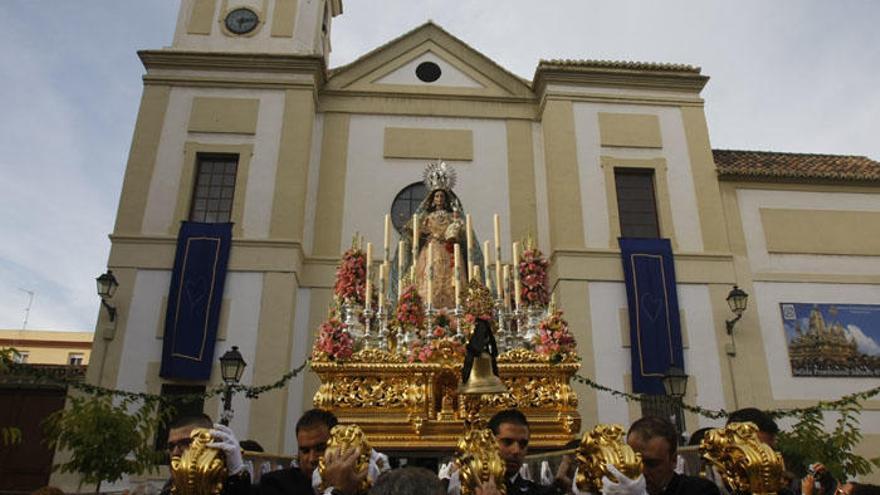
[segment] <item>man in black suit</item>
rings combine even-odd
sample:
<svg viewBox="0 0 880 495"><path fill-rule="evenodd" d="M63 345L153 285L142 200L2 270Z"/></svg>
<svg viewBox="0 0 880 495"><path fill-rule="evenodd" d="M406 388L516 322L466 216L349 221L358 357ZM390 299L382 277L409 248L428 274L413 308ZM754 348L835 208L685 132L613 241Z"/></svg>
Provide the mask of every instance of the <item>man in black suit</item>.
<svg viewBox="0 0 880 495"><path fill-rule="evenodd" d="M318 465L318 460L323 456L330 438L330 431L339 421L331 412L319 409L313 409L304 413L298 421L295 428L298 447L298 466L264 474L255 488L259 495L316 495L312 485L312 476ZM367 473L356 474L354 468L358 452L353 451L331 459L325 459L326 465L323 478L327 489L322 495L349 495L354 493L361 477Z"/></svg>
<svg viewBox="0 0 880 495"><path fill-rule="evenodd" d="M636 452L642 455L643 469L648 495L719 495L718 487L710 481L702 478L683 475L675 472L677 457L677 443L679 436L674 425L668 419L652 416L645 416L632 424L627 435L627 443Z"/></svg>
<svg viewBox="0 0 880 495"><path fill-rule="evenodd" d="M558 489L552 486L544 486L525 479L519 473L527 454L530 435L528 421L523 413L515 409L501 410L491 418L488 424L494 435L500 451L500 455L505 464L505 477L507 484L506 495L553 495L561 493Z"/></svg>

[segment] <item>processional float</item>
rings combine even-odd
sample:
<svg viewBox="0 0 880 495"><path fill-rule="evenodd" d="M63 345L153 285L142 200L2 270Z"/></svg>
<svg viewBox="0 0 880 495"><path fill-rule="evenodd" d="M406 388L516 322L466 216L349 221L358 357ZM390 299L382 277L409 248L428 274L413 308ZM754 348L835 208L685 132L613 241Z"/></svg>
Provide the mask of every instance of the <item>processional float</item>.
<svg viewBox="0 0 880 495"><path fill-rule="evenodd" d="M384 253L376 271L371 246L355 238L337 268L333 302L314 342L310 366L322 382L313 399L314 406L333 412L341 423L331 431L330 449L360 448L365 457L358 462L366 466L369 448L402 452L454 452L465 495L492 478L503 492L504 466L491 431L484 428L486 420L497 411L515 406L529 417L531 449L559 449L578 435L581 427L577 396L569 382L580 366L574 337L548 290L548 261L531 239L511 245L512 265L503 265L499 217L494 215L494 263L489 241L476 246L470 218L453 192L455 171L444 162L430 164L424 175L428 195L406 225L392 266L389 215L385 216ZM782 458L758 442L754 425L734 425L708 433L700 449L708 466L713 466L729 486L747 493L773 493L781 487ZM612 463L623 475L636 479L642 472L641 458L625 442L621 425L599 425L584 434L575 452L578 473L574 482L579 490L600 493L603 476L615 480L606 467ZM172 459L173 487L177 495L219 495L225 471L220 453L205 446L211 435L204 430L194 430L192 447L181 457ZM370 488L367 481L361 488L364 493Z"/></svg>

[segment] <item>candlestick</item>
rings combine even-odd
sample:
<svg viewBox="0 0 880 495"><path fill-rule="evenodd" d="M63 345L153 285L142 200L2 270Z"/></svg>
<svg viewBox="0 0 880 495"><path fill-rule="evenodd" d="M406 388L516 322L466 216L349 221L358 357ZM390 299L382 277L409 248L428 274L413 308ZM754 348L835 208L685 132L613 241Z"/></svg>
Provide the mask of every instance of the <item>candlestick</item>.
<svg viewBox="0 0 880 495"><path fill-rule="evenodd" d="M433 243L428 243L428 251L427 258L428 256L427 279L427 304L430 308L432 306L433 296Z"/></svg>
<svg viewBox="0 0 880 495"><path fill-rule="evenodd" d="M466 259L468 270L468 281L470 281L472 276L471 273L473 269L469 268L473 266L472 261L473 241L472 228L472 224L471 215L467 213L466 218Z"/></svg>
<svg viewBox="0 0 880 495"><path fill-rule="evenodd" d="M513 278L513 300L516 304L516 309L518 309L522 303L522 282L520 282L519 277Z"/></svg>
<svg viewBox="0 0 880 495"><path fill-rule="evenodd" d="M455 302L456 307L460 306L460 294L461 272L460 270L461 260L460 246L457 242L454 246L454 280Z"/></svg>
<svg viewBox="0 0 880 495"><path fill-rule="evenodd" d="M418 255L419 247L419 216L417 213L413 215L412 224L413 237L412 242L412 255L413 265L415 265L415 261Z"/></svg>
<svg viewBox="0 0 880 495"><path fill-rule="evenodd" d="M490 262L490 244L488 240L486 240L483 247L484 257L483 275L485 279L485 284L488 289L491 285L490 274L489 268Z"/></svg>
<svg viewBox="0 0 880 495"><path fill-rule="evenodd" d="M369 310L370 308L371 310L371 298L370 294L371 288L371 282L369 278L366 280L365 287L365 309Z"/></svg>
<svg viewBox="0 0 880 495"><path fill-rule="evenodd" d="M495 246L500 246L500 219L499 214L493 214L494 234Z"/></svg>
<svg viewBox="0 0 880 495"><path fill-rule="evenodd" d="M390 214L386 214L384 218L384 246L383 244L384 254L383 261L386 262L390 259Z"/></svg>
<svg viewBox="0 0 880 495"><path fill-rule="evenodd" d="M556 295L555 293L551 293L551 297L549 307L550 312L551 312L555 311L556 307Z"/></svg>
<svg viewBox="0 0 880 495"><path fill-rule="evenodd" d="M497 213L493 215L495 246L496 253L495 260L496 298L500 299L502 292L501 252L500 235L500 218Z"/></svg>

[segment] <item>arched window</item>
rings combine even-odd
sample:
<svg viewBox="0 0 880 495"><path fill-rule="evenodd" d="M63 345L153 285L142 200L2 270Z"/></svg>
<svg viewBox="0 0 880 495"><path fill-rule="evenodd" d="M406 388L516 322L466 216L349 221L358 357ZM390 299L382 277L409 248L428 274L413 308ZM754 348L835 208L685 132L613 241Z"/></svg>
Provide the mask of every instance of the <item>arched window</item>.
<svg viewBox="0 0 880 495"><path fill-rule="evenodd" d="M427 193L425 185L421 182L415 182L405 187L397 194L392 203L391 208L391 216L393 225L398 232L402 234L405 225L416 211L419 205L425 197Z"/></svg>

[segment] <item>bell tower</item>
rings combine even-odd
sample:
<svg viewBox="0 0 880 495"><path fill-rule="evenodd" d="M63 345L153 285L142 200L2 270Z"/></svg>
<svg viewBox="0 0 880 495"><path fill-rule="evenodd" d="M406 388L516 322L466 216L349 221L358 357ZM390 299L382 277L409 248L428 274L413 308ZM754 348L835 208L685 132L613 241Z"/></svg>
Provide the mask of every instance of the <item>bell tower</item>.
<svg viewBox="0 0 880 495"><path fill-rule="evenodd" d="M330 51L330 31L332 19L342 13L342 0L182 0L171 50L223 52L240 52L322 56L326 61Z"/></svg>

